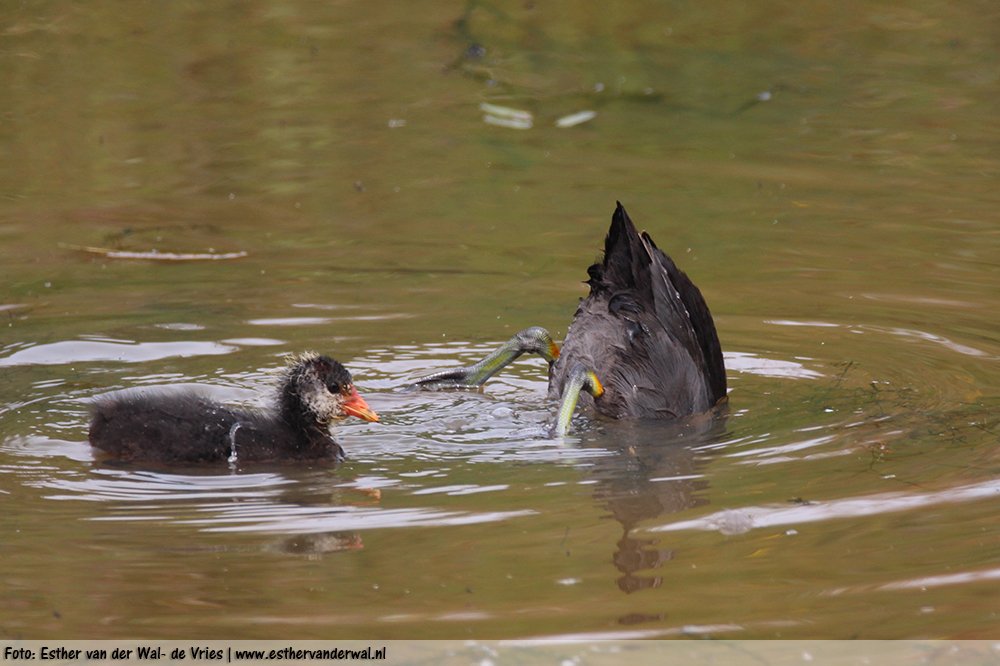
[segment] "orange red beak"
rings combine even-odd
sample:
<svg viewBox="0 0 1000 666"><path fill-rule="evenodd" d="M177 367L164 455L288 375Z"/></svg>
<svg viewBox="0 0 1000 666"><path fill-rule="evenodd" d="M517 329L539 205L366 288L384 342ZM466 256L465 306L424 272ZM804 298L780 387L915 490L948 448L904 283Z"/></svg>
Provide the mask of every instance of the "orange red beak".
<svg viewBox="0 0 1000 666"><path fill-rule="evenodd" d="M379 421L379 417L360 396L352 385L349 393L341 404L342 409L349 415L362 419L366 421L375 422Z"/></svg>

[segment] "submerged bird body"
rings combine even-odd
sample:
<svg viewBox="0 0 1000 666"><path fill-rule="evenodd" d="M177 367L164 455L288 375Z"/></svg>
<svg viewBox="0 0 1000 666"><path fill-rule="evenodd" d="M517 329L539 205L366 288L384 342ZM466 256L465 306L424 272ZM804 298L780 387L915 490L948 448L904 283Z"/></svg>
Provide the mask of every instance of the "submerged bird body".
<svg viewBox="0 0 1000 666"><path fill-rule="evenodd" d="M713 320L700 291L646 233L639 233L619 203L607 236L603 261L588 268L590 294L581 301L559 355L550 367L549 398L559 398L573 366L581 362L598 377L605 391L599 397L581 395L582 404L591 404L598 412L613 418L673 419L706 411L726 396L726 381L722 354Z"/></svg>
<svg viewBox="0 0 1000 666"><path fill-rule="evenodd" d="M551 431L555 436L565 434L578 398L601 414L614 418L675 419L707 411L726 397L726 379L722 352L711 314L699 290L645 232L640 234L619 202L606 238L604 259L588 268L590 293L581 301L560 351L544 328L534 327L519 333L479 364L434 374L411 385L416 388L479 387L493 374L523 353L540 353L549 363L548 398L561 400L559 415Z"/></svg>
<svg viewBox="0 0 1000 666"><path fill-rule="evenodd" d="M294 461L343 458L343 451L330 434L330 422L353 415L372 422L378 418L354 389L350 373L338 362L324 356L309 354L301 357L284 372L276 405L268 410L254 410L230 407L196 394L161 394L132 391L103 396L95 400L88 439L94 447L121 459L168 463L204 463L230 460L244 462L289 460Z"/></svg>

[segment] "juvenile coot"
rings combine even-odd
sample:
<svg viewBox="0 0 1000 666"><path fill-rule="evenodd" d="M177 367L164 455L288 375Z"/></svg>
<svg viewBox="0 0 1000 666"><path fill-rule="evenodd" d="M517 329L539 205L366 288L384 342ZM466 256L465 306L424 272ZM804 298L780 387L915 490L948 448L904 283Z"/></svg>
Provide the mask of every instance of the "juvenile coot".
<svg viewBox="0 0 1000 666"><path fill-rule="evenodd" d="M481 363L466 368L438 373L414 383L416 388L476 387L524 352L540 353L549 363L549 398L561 400L561 409L552 433L564 434L579 396L600 413L613 418L671 419L704 412L726 398L726 381L723 357L714 322L700 291L646 233L640 234L619 202L606 238L604 259L588 268L590 293L579 305L560 352L545 329L534 327L521 332Z"/></svg>
<svg viewBox="0 0 1000 666"><path fill-rule="evenodd" d="M356 392L351 375L340 363L328 357L310 353L300 356L283 373L276 403L271 409L260 411L230 407L193 393L170 395L131 391L100 397L95 400L88 439L94 447L125 460L178 463L281 461L298 461L343 458L343 451L330 434L331 421L353 416L369 421L378 421L378 416Z"/></svg>

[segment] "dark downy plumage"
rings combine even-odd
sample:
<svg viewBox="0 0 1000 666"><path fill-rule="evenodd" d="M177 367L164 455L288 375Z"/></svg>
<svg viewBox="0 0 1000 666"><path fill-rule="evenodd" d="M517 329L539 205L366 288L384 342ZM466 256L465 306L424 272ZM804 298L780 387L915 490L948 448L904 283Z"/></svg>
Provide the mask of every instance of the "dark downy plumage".
<svg viewBox="0 0 1000 666"><path fill-rule="evenodd" d="M613 418L675 418L707 411L726 396L726 379L722 353L712 317L700 291L646 233L640 234L619 202L605 241L605 258L588 269L590 294L581 301L558 357L550 367L549 397L559 399L571 368L582 361L600 380L605 391L597 399L582 393L583 404L592 404L597 411Z"/></svg>
<svg viewBox="0 0 1000 666"><path fill-rule="evenodd" d="M298 358L283 374L276 403L272 409L262 411L230 407L193 393L173 394L155 393L133 390L100 397L95 400L88 439L94 447L121 459L168 463L201 463L231 461L249 462L291 460L343 459L343 451L333 438L329 427L332 421L353 416L375 422L379 418L356 392L351 375L339 362L324 356L307 354Z"/></svg>

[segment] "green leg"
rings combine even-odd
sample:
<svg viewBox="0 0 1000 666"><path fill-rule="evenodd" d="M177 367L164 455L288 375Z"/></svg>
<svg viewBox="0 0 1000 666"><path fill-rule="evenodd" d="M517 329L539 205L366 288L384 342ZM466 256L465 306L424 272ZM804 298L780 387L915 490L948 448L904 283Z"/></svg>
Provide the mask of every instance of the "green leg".
<svg viewBox="0 0 1000 666"><path fill-rule="evenodd" d="M532 327L517 334L498 349L476 364L463 368L435 373L409 385L407 389L437 390L443 388L479 388L491 377L524 353L537 353L551 363L558 357L559 351L548 332L540 327Z"/></svg>
<svg viewBox="0 0 1000 666"><path fill-rule="evenodd" d="M578 362L573 367L570 372L569 378L565 385L561 399L561 404L556 422L551 431L553 437L563 437L566 433L578 400L581 389L585 389L591 396L600 397L604 391L603 387L594 373L582 363Z"/></svg>

